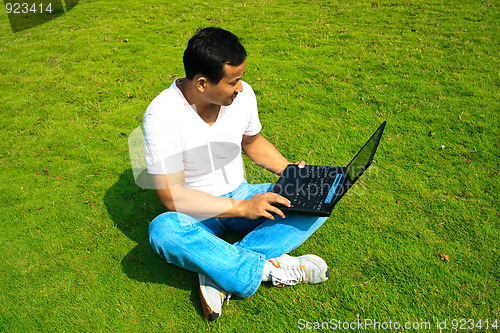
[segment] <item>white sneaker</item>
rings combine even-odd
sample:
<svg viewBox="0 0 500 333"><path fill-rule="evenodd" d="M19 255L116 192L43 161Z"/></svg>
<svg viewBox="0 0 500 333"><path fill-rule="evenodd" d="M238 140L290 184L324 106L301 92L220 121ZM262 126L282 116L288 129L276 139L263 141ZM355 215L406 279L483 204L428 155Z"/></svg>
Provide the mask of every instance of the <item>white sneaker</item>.
<svg viewBox="0 0 500 333"><path fill-rule="evenodd" d="M205 318L210 321L213 321L220 317L222 310L222 305L225 300L229 301L231 294L224 290L220 287L210 278L202 274L199 274L200 292L200 296L202 308Z"/></svg>
<svg viewBox="0 0 500 333"><path fill-rule="evenodd" d="M287 254L269 260L272 264L274 266L270 273L272 280L274 286L282 287L286 285L295 285L301 283L315 284L325 282L329 277L329 270L325 261L318 256L310 254L297 257L293 257Z"/></svg>

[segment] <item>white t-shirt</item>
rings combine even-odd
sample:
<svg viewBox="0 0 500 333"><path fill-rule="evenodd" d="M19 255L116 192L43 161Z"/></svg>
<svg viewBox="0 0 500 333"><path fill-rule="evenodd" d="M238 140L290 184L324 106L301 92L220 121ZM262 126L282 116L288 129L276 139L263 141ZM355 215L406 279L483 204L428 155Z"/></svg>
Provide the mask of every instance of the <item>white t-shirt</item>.
<svg viewBox="0 0 500 333"><path fill-rule="evenodd" d="M221 106L217 119L212 126L208 125L188 102L174 81L170 87L159 94L148 107L143 118L143 130L146 160L148 172L155 175L176 173L185 170L185 186L194 189L218 196L232 191L238 187L244 179L244 168L241 153L241 143L243 135L254 135L259 133L262 127L258 117L256 97L250 85L242 81L243 89L230 106Z"/></svg>

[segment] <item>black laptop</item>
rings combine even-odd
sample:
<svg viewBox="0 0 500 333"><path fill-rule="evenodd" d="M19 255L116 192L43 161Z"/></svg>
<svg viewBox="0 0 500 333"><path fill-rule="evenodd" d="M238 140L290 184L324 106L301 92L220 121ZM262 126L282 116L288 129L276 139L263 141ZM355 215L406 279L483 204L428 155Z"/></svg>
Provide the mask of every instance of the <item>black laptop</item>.
<svg viewBox="0 0 500 333"><path fill-rule="evenodd" d="M385 120L346 167L330 166L306 165L303 169L294 164L288 165L274 186L272 192L279 194L291 201L291 207L286 207L282 205L275 205L285 212L322 216L329 216L336 204L347 192L372 163L376 151L386 124Z"/></svg>

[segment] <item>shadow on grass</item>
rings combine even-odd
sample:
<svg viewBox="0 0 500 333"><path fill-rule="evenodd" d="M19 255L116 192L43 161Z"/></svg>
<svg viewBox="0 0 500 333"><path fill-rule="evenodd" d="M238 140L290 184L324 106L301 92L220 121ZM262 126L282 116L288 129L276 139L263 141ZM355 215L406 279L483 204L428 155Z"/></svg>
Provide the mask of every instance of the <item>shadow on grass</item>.
<svg viewBox="0 0 500 333"><path fill-rule="evenodd" d="M108 189L104 197L104 202L111 218L119 230L131 240L137 244L121 261L122 269L131 279L142 282L162 284L184 290L192 290L190 298L201 315L201 308L198 293L198 279L197 274L180 268L167 262L159 257L151 248L148 237L148 225L157 216L165 211L154 190L143 190L135 184L132 171L130 168L122 173L116 183Z"/></svg>

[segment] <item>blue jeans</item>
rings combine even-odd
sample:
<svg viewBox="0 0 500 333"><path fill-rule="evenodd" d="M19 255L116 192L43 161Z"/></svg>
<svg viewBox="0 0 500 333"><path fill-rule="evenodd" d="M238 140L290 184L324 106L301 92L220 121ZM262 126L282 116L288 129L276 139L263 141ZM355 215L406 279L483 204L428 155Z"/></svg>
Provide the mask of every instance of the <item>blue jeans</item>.
<svg viewBox="0 0 500 333"><path fill-rule="evenodd" d="M328 217L321 217L287 214L285 219L275 215L275 220L263 218L252 220L238 217L232 218L212 218L201 221L186 214L175 212L166 212L155 218L151 223L149 229L149 236L152 249L168 262L189 270L209 276L222 288L242 298L246 298L254 294L261 284L265 261L289 252L298 247L326 221ZM270 191L274 184L258 184L252 185L244 181L237 189L223 196L243 200L250 198L256 194ZM220 238L226 230L246 235L241 241L231 244Z"/></svg>

